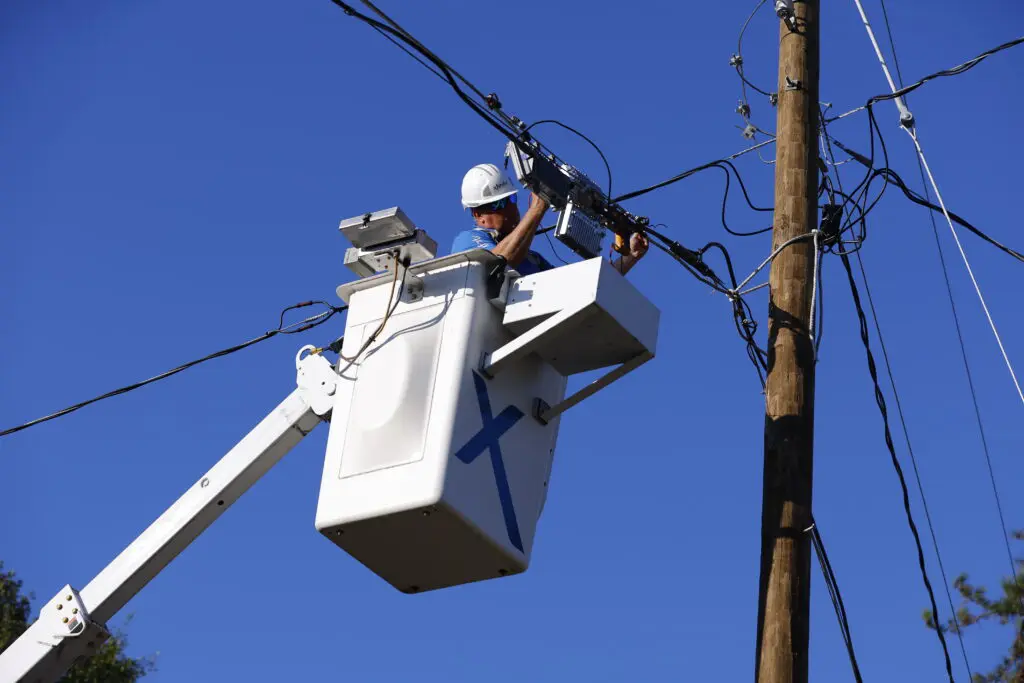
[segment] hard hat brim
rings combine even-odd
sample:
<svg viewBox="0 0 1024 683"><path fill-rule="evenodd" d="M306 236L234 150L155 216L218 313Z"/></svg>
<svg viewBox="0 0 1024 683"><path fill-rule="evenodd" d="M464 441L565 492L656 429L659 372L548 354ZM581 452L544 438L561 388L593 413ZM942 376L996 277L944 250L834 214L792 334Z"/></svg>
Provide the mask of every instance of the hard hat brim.
<svg viewBox="0 0 1024 683"><path fill-rule="evenodd" d="M474 208L500 200L513 195L517 194L520 190L513 190L508 192L503 193L490 197L484 198L478 201L472 202L468 202L464 200L462 202L464 209Z"/></svg>

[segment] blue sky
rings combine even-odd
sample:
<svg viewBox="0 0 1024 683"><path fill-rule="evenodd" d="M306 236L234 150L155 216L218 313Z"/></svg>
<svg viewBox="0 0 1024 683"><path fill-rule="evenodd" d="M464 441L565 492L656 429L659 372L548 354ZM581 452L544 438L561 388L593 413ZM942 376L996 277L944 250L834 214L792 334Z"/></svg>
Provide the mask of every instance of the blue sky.
<svg viewBox="0 0 1024 683"><path fill-rule="evenodd" d="M348 280L338 219L398 204L444 246L469 222L457 199L460 177L471 164L499 160L503 141L418 64L327 1L7 3L0 10L0 201L2 316L2 428L16 424L257 335L276 325L279 309L300 300L333 297L335 285ZM754 663L764 399L723 300L654 252L630 277L663 312L657 359L567 414L562 424L551 489L529 571L522 576L411 597L400 594L315 533L313 520L327 429L311 435L126 607L133 654L159 653L154 681L198 680L729 681L749 679ZM406 27L522 119L559 118L597 140L612 163L617 191L629 191L746 147L734 112L740 84L727 63L751 3L562 4L529 0L514 4L442 2L384 4ZM0 441L6 486L0 556L43 601L67 581L80 588L294 387L293 354L302 343L324 343L344 329L335 321L301 338L281 338ZM815 511L841 586L865 680L941 680L942 652L919 616L927 601L874 402L842 264L826 258L824 339L817 377ZM864 255L947 570L993 585L1008 566L927 213L891 189L872 216ZM910 98L928 158L950 208L1020 250L1017 112L1023 110L1022 48L993 57L966 75L929 83ZM1021 406L944 222L940 230L1009 526L1024 527ZM889 8L904 75L911 81L1021 34L1024 10L1009 0L969 5L940 0L928 5L892 2ZM718 223L723 178L716 170L629 203L690 247L721 239L746 272L767 255L768 238L732 239ZM841 112L887 89L852 2L827 3L823 15L821 97ZM1024 322L1019 314L1020 264L964 232L962 239L1011 356L1024 373ZM834 615L814 567L810 674L829 680L852 680ZM747 76L767 89L775 79L776 24L767 10L753 19L744 42ZM891 103L876 108L896 171L920 189L910 141L900 132ZM966 648L974 671L988 669L1009 643L1009 632L987 625L967 632ZM537 129L544 141L599 179L603 171L593 151L564 131ZM749 154L738 163L756 201L770 204L773 168ZM831 133L856 149L867 149L866 120L859 114L833 125ZM746 231L769 224L733 196L730 224ZM774 113L763 99L753 99L754 120L773 129ZM768 306L763 290L749 298L762 322ZM967 678L957 644L950 643L959 681ZM942 581L929 543L928 566L937 589ZM867 11L881 26L880 5L868 0ZM860 173L852 163L842 168L848 183Z"/></svg>

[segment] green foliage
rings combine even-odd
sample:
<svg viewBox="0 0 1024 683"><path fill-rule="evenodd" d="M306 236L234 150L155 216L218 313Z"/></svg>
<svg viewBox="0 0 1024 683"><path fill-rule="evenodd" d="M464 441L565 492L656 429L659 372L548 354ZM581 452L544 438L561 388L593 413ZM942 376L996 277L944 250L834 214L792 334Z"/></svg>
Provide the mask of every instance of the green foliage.
<svg viewBox="0 0 1024 683"><path fill-rule="evenodd" d="M79 662L61 679L61 683L135 683L147 673L156 667L151 658L132 658L126 655L127 640L123 633L113 633L92 658ZM3 572L3 563L0 561L0 653L28 628L31 609L30 601L33 596L21 594L23 583L12 571Z"/></svg>
<svg viewBox="0 0 1024 683"><path fill-rule="evenodd" d="M963 633L966 628L984 621L995 620L1004 625L1012 625L1014 635L1007 654L993 670L986 674L977 673L973 674L973 683L1024 683L1024 559L1016 558L1016 577L1005 578L1001 581L1002 595L991 599L985 587L976 586L970 583L967 574L960 574L952 584L962 598L962 602L956 613L956 619L951 619L945 624L937 626L935 617L930 610L925 610L923 617L928 628L939 628L948 633ZM1017 541L1024 540L1024 531L1014 531L1013 536Z"/></svg>

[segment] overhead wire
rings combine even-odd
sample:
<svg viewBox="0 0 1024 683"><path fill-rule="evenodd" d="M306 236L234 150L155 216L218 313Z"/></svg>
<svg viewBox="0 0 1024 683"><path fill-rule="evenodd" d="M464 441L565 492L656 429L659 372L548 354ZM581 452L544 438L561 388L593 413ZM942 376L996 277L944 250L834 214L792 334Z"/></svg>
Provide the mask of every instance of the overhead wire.
<svg viewBox="0 0 1024 683"><path fill-rule="evenodd" d="M907 94L932 79L964 73L991 55L1024 42L1024 37L1013 40L991 49L957 66L929 75L910 86L904 87L895 54L895 46L887 13L883 4L883 13L901 84L900 89L896 88L874 36L873 31L859 0L855 0L862 16L866 30L874 46L880 63L889 83L892 94L888 96L876 96L867 102L869 113L873 102L893 98L900 109L905 132L909 135L914 145L919 169L926 192L929 184L923 181L925 174L935 194L966 268L971 281L1022 404L1024 404L1024 393L1021 386L968 258L954 226L952 217L946 206L927 161L913 120L902 98ZM972 394L976 417L981 433L984 455L999 519L1003 542L1006 550L1013 578L1017 581L1016 563L1009 542L1009 534L979 411L958 321L956 319L958 336ZM986 236L987 240L994 243L1004 251L1024 261L1024 257L1018 252L998 244ZM952 291L948 288L948 293L952 304ZM1019 599L1024 608L1024 594Z"/></svg>
<svg viewBox="0 0 1024 683"><path fill-rule="evenodd" d="M826 551L818 523L812 516L810 531L812 542L825 583L834 609L856 682L862 683L862 678L855 652L848 617L837 579Z"/></svg>
<svg viewBox="0 0 1024 683"><path fill-rule="evenodd" d="M724 294L729 298L732 308L734 325L738 333L745 343L748 357L754 366L763 390L765 383L765 373L767 369L767 352L760 348L755 338L758 326L749 305L738 290L735 272L728 250L718 242L709 243L699 250L695 251L687 249L677 242L661 233L653 226L646 229L651 245L667 254L681 265L694 277L717 292ZM731 289L703 260L704 253L712 249L720 251L727 267Z"/></svg>
<svg viewBox="0 0 1024 683"><path fill-rule="evenodd" d="M766 212L775 210L770 207L757 207L750 199L744 183L731 161L745 154L758 149L774 142L774 138L752 146L730 156L708 162L687 170L647 187L632 191L614 198L615 203L638 197L678 182L704 170L716 167L727 166L735 173L743 191L747 203L753 210Z"/></svg>
<svg viewBox="0 0 1024 683"><path fill-rule="evenodd" d="M911 136L934 192L952 233L968 272L970 278L997 343L1021 402L1024 404L1024 392L1018 379L1012 363L1009 358L998 330L965 251L957 233L953 225L953 221L946 207L930 169L916 133L912 132Z"/></svg>
<svg viewBox="0 0 1024 683"><path fill-rule="evenodd" d="M909 430L884 337L875 305L866 270L861 255L858 250L854 252L865 288L870 311L882 353L883 362L892 392L905 442L912 466L918 491L943 584L948 606L954 622L958 623L950 588L935 529L912 443ZM971 669L962 632L957 627L956 631L960 648L969 679L973 680L973 673ZM822 122L822 130L828 156L835 159L827 129L827 123ZM840 172L836 168L835 175L841 194L842 182Z"/></svg>
<svg viewBox="0 0 1024 683"><path fill-rule="evenodd" d="M146 379L105 393L95 397L72 405L58 411L11 428L0 431L0 437L6 436L45 422L67 415L87 406L112 397L119 396L170 377L202 363L232 354L281 334L297 334L314 328L325 323L338 313L347 310L347 306L336 307L322 301L309 301L287 307L281 314L281 320L278 327L250 340L212 353ZM283 325L284 315L287 311L312 305L328 305L328 310L287 326Z"/></svg>
<svg viewBox="0 0 1024 683"><path fill-rule="evenodd" d="M894 90L890 93L879 94L869 99L867 103L872 104L879 101L890 100L902 97L916 90L929 81L940 78L958 75L964 73L994 54L1016 46L1024 42L1024 37L1019 37L992 48L959 65L930 74L924 77L910 85Z"/></svg>
<svg viewBox="0 0 1024 683"><path fill-rule="evenodd" d="M429 64L388 33L377 26L371 26L371 28L408 55L441 80L447 82L447 80L441 72Z"/></svg>
<svg viewBox="0 0 1024 683"><path fill-rule="evenodd" d="M890 455L892 464L896 472L902 493L904 509L909 527L916 547L920 571L928 596L933 614L939 614L932 585L929 579L919 532L913 517L905 475L897 457L889 423L885 398L880 386L875 359L870 347L868 326L857 285L851 265L849 255L841 252L840 257L847 274L855 307L859 322L861 339L865 350L869 372L874 388L875 399L883 422L885 442ZM950 683L954 683L954 679L949 651L943 630L939 627L936 632L942 648L946 670Z"/></svg>
<svg viewBox="0 0 1024 683"><path fill-rule="evenodd" d="M943 213L943 207L932 202L907 186L905 182L897 172L890 168L878 168L871 171L869 182L875 177L884 177L887 182L896 185L908 199L917 204L938 213ZM1024 262L1024 254L1003 244L952 211L946 211L953 222L962 226L975 235L1018 261ZM846 152L851 151L837 139L831 138L834 143ZM853 159L863 163L855 155Z"/></svg>
<svg viewBox="0 0 1024 683"><path fill-rule="evenodd" d="M868 358L869 371L875 386L876 401L883 418L887 445L903 491L905 512L917 548L919 564L923 579L934 613L938 613L916 525L913 520L905 479L892 443L884 397L878 384L877 372L868 339L867 325L849 262L850 253L856 250L837 249L847 271L854 300L861 323L861 335ZM848 196L840 187L839 192L857 207L858 215L855 221L860 224L862 232L859 239L858 249L866 237L866 217L877 204L888 185L888 175L873 175L876 132L878 139L878 146L883 156L883 167L888 168L888 154L884 139L870 103L866 107L869 122L870 158L866 158L861 155L851 155L867 168L865 176ZM939 633L939 640L942 647L947 673L951 682L954 680L948 648L944 634ZM882 177L885 182L873 201L868 202L872 182L876 177ZM855 218L851 215L844 226L843 231L852 224ZM929 527L933 534L933 542L937 543L931 521L928 514ZM916 472L916 460L912 459ZM823 119L823 128L828 125ZM909 433L905 431L907 437L909 442ZM887 370L892 370L887 363Z"/></svg>
<svg viewBox="0 0 1024 683"><path fill-rule="evenodd" d="M518 141L516 128L509 117L500 111L500 104L496 99L484 94L473 84L372 4L366 0L361 0L388 23L383 23L360 12L343 0L330 0L347 15L357 19L378 30L394 37L413 48L436 67L452 89L461 100L503 136L514 142ZM459 86L460 81L482 100L483 104L475 101Z"/></svg>
<svg viewBox="0 0 1024 683"><path fill-rule="evenodd" d="M937 224L934 209L928 213L953 319L955 330L970 394L983 454L990 481L1002 532L1002 537L1009 561L1012 575L1017 582L1016 565L1009 543L1009 537L995 476L986 434L976 390L967 354L961 326ZM904 84L891 25L886 7L885 0L880 0L887 34L899 85L902 89ZM929 204L931 199L922 157L915 155L921 182L925 194L924 199ZM962 649L964 645L958 616L950 604L955 633L960 637ZM973 679L965 648L964 657L969 677ZM936 616L936 628L941 627ZM1020 601L1024 608L1024 595ZM943 581L948 582L943 572Z"/></svg>
<svg viewBox="0 0 1024 683"><path fill-rule="evenodd" d="M460 99L499 133L521 149L526 142L525 133L536 123L526 126L521 120L504 112L499 97L494 93L486 94L369 0L359 0L383 21L379 21L360 12L343 0L330 0L347 15L357 19L389 38L392 43L398 44L395 39L406 44L435 66L431 71L445 80ZM606 157L597 145L589 138L576 129L556 120L546 120L542 122L554 123L579 136L592 145L601 157L608 174L608 192L611 199L611 169ZM554 152L535 137L532 142L556 162L561 161ZM476 102L462 88L459 83L469 89L481 102ZM429 68L421 59L416 60ZM408 50L402 50L414 57Z"/></svg>

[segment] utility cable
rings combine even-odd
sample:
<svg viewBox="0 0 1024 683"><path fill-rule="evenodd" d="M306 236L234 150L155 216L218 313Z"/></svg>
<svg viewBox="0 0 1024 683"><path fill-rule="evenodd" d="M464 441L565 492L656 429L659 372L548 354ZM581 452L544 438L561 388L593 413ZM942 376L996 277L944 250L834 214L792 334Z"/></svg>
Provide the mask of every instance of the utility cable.
<svg viewBox="0 0 1024 683"><path fill-rule="evenodd" d="M522 129L526 127L519 119L504 112L499 98L496 93L485 94L470 81L432 51L369 0L360 1L384 21L380 21L360 12L343 0L330 0L347 15L357 19L382 34L446 82L461 100L492 127L519 148L532 154L535 150L523 149ZM437 68L432 68L403 47L395 39L409 46ZM548 153L556 162L560 161L556 155L538 140L534 139L540 150ZM481 102L476 101L462 89L460 82L474 94ZM593 143L580 132L556 121L560 125ZM598 149L608 169L610 182L610 168L602 152Z"/></svg>
<svg viewBox="0 0 1024 683"><path fill-rule="evenodd" d="M900 396L895 381L892 367L885 343L863 260L858 250L855 252L864 286L876 333L878 337L885 368L893 394L901 427L913 470L924 513L943 582L943 586L952 618L957 626L956 632L969 680L973 680L973 674L969 662L965 644L952 598L949 581L945 570L934 526L912 444ZM834 158L828 135L823 130L829 157ZM842 184L841 179L837 170L836 180L842 192ZM933 222L934 228L934 214L929 212ZM936 240L938 235L935 230Z"/></svg>
<svg viewBox="0 0 1024 683"><path fill-rule="evenodd" d="M1012 576L1017 580L1016 567L1010 546L1006 525L995 477L982 417L957 310L934 211L929 211L929 217L953 317L954 324L979 433L982 450L989 476L1001 526L1002 536L1009 560ZM886 7L885 0L881 0L882 12L900 88L904 85L892 30ZM930 194L921 157L917 155L916 160L926 201L930 201ZM963 649L963 640L959 620L951 604L952 619ZM973 675L964 649L964 658L969 677L973 680ZM1021 596L1021 606L1024 607L1024 596ZM943 572L943 581L948 582Z"/></svg>
<svg viewBox="0 0 1024 683"><path fill-rule="evenodd" d="M901 120L905 122L904 129L911 138L916 149L919 168L922 172L922 178L926 174L948 224L989 324L1022 404L1024 404L1024 393L968 259L925 156L915 127L901 96L919 87L930 79L963 73L976 65L992 54L1024 42L1024 37L1008 42L984 53L958 66L926 77L911 86L897 89L885 63L859 0L855 0L892 91L891 97L879 96L871 100L894 99L901 110ZM1009 535L983 428L958 321L956 320L957 331L974 404L976 417L981 433L984 454L995 500L1003 537L1013 577L1017 580L1016 565L1009 543ZM895 56L895 47L887 14L885 18L889 38ZM1002 247L1006 251L1014 253L1020 260L1024 260L1020 254ZM949 289L950 301L953 302L951 289ZM872 101L868 101L869 112ZM1024 596L1020 600L1024 606Z"/></svg>
<svg viewBox="0 0 1024 683"><path fill-rule="evenodd" d="M759 149L775 142L774 138L759 143L726 157L709 162L680 173L666 180L644 188L630 192L615 198L613 201L619 202L638 197L658 189L662 188L689 177L708 168L733 160L748 153Z"/></svg>
<svg viewBox="0 0 1024 683"><path fill-rule="evenodd" d="M929 212L929 216L953 318L954 324L977 425L983 453L986 463L1003 532L1003 539L1009 556L1012 574L1016 580L1015 564L1009 544L1007 531L997 487L987 439L981 415L980 407L967 354L960 321L954 297L948 270L935 218L934 212ZM919 169L926 196L930 199L923 166L918 158ZM958 620L954 611L953 619L959 636L960 632Z"/></svg>
<svg viewBox="0 0 1024 683"><path fill-rule="evenodd" d="M939 78L958 75L964 73L983 61L984 59L1001 51L1011 48L1024 42L1024 37L1019 37L984 52L960 65L931 74L908 86L895 90L891 93L877 95L868 100L869 103L899 98L917 89L929 81Z"/></svg>
<svg viewBox="0 0 1024 683"><path fill-rule="evenodd" d="M361 0L359 1L386 22L388 26L402 35L404 40L420 51L429 53L428 58L440 59L437 55L432 52L394 20L377 7L374 3L369 0ZM457 72L449 65L445 62L444 67L449 73L460 81L471 90L480 98L486 101L488 97L470 81ZM357 16L357 18L365 19L366 18Z"/></svg>
<svg viewBox="0 0 1024 683"><path fill-rule="evenodd" d="M408 55L441 80L447 82L447 79L440 72L425 61L388 33L381 29L375 26L370 26L386 39Z"/></svg>
<svg viewBox="0 0 1024 683"><path fill-rule="evenodd" d="M875 397L883 423L885 441L902 490L904 509L917 551L919 565L923 580L929 599L933 614L939 614L931 583L927 573L923 549L918 530L913 518L906 479L896 454L888 419L886 404L879 382L876 364L870 347L868 325L851 265L849 256L841 252L840 257L848 276L852 296L859 320L861 339L865 349L869 373L873 384ZM948 647L943 630L939 627L936 632L943 651L946 669L950 683L954 683L954 679Z"/></svg>
<svg viewBox="0 0 1024 683"><path fill-rule="evenodd" d="M881 7L890 47L893 57L893 61L897 75L897 80L901 88L904 84L894 40L885 0L880 0Z"/></svg>
<svg viewBox="0 0 1024 683"><path fill-rule="evenodd" d="M892 92L891 96L877 96L868 101L867 106L870 115L872 102L887 99L894 99L900 110L904 128L913 141L917 154L919 165L926 172L967 270L1019 397L1024 405L1024 393L988 307L967 256L964 250L926 159L911 116L902 99L902 95L909 93L929 80L940 77L963 73L979 63L988 56L1023 42L1024 38L1011 41L984 53L956 67L927 76L911 86L897 89L880 50L876 39L859 0L855 0L876 53ZM1005 544L1014 578L1016 579L1016 569L1009 543L1008 534L991 464L986 447L986 455ZM1022 260L1020 254L999 245L1005 251L1012 253ZM891 41L891 28L887 25Z"/></svg>
<svg viewBox="0 0 1024 683"><path fill-rule="evenodd" d="M834 610L836 614L840 629L851 664L856 683L863 683L853 644L852 636L845 607L834 571L828 558L818 524L812 515L812 523L810 529L812 542Z"/></svg>
<svg viewBox="0 0 1024 683"><path fill-rule="evenodd" d="M321 301L308 301L288 307L282 311L281 324L275 329L240 344L220 350L198 359L189 362L145 380L119 388L88 400L73 405L51 414L33 420L18 426L0 431L0 438L71 413L94 403L116 396L121 395L172 376L190 368L210 360L226 356L264 341L280 334L297 334L318 326L326 322L336 314L347 309L347 306L336 307ZM283 316L286 311L318 304L329 306L328 310L287 326L283 326Z"/></svg>
<svg viewBox="0 0 1024 683"><path fill-rule="evenodd" d="M1014 369L984 298L954 226L930 169L915 131L908 131L915 145L920 160L945 216L980 302L1022 403L1024 403L1024 395ZM985 453L1003 535L1003 539L1009 557L1012 574L1016 583L1017 577L1015 562L1009 543L1009 536L991 462L986 448ZM1024 596L1020 601L1024 606Z"/></svg>
<svg viewBox="0 0 1024 683"><path fill-rule="evenodd" d="M748 357L754 366L763 390L765 383L765 373L767 369L767 352L758 346L755 337L758 326L751 309L739 291L731 258L726 248L719 243L713 241L698 251L690 250L659 232L653 227L648 227L645 231L650 239L650 244L669 255L697 279L716 291L726 295L731 302L734 324L738 333L745 343ZM726 263L732 289L703 261L703 254L710 249L716 249L720 251Z"/></svg>
<svg viewBox="0 0 1024 683"><path fill-rule="evenodd" d="M444 61L376 8L370 3L364 2L389 23L382 23L360 12L342 0L330 0L348 15L361 21L381 32L391 35L416 50L440 71L449 85L461 100L503 136L512 141L517 142L517 131L509 118L500 111L500 103L495 95L485 95L469 81L456 72ZM462 89L457 80L462 82L485 103L477 103Z"/></svg>
<svg viewBox="0 0 1024 683"><path fill-rule="evenodd" d="M895 93L897 89L885 60L860 0L854 0L875 52L891 90ZM909 125L912 121L912 117L902 97L893 97L900 112L901 120Z"/></svg>
<svg viewBox="0 0 1024 683"><path fill-rule="evenodd" d="M973 285L998 345L1022 404L1024 404L1024 394L1012 364L1008 356L999 333L980 288L959 237L953 225L953 221L946 207L930 169L915 131L908 131L911 136L920 159L943 213L946 218L952 234L962 257Z"/></svg>
<svg viewBox="0 0 1024 683"><path fill-rule="evenodd" d="M884 176L887 182L894 184L901 190L908 199L917 204L938 213L947 214L951 220L990 244L1019 261L1024 262L1024 253L1003 244L975 226L964 218L940 205L934 203L908 187L906 183L898 173L890 168L873 168L870 159L846 146L839 140L829 135L829 140L858 162L871 170L869 178Z"/></svg>
<svg viewBox="0 0 1024 683"><path fill-rule="evenodd" d="M937 537L924 490L917 461L912 445L901 400L895 382L894 375L875 306L863 260L858 252L858 265L864 285L869 307L882 353L883 361L892 391L904 437L933 546L952 618L957 627L956 632L969 679L973 681L973 673L970 666L963 637L949 587L949 582L939 548Z"/></svg>
<svg viewBox="0 0 1024 683"><path fill-rule="evenodd" d="M880 101L901 98L919 88L929 81L944 77L959 75L969 70L990 56L1007 49L1011 48L1024 42L1024 37L1019 37L986 51L971 59L954 67L933 73L908 86L897 88L893 85L891 93L877 95L869 99L866 104L834 117L828 118L827 122L836 121L868 108L874 103ZM876 47L876 54L880 54L869 24L865 17L865 23L873 43ZM863 9L858 5L864 18Z"/></svg>
<svg viewBox="0 0 1024 683"><path fill-rule="evenodd" d="M722 171L725 175L725 187L721 207L721 223L726 232L734 236L744 237L760 235L772 230L771 226L761 229L745 232L736 231L729 227L726 217L727 205L731 184L731 177L735 175L747 205L753 210L759 212L773 212L773 207L762 207L755 205L751 199L745 184L734 164L728 158L713 161L685 172L673 178L646 189L636 191L619 197L613 200L617 202L643 195L651 191L678 181L704 170L716 168Z"/></svg>

